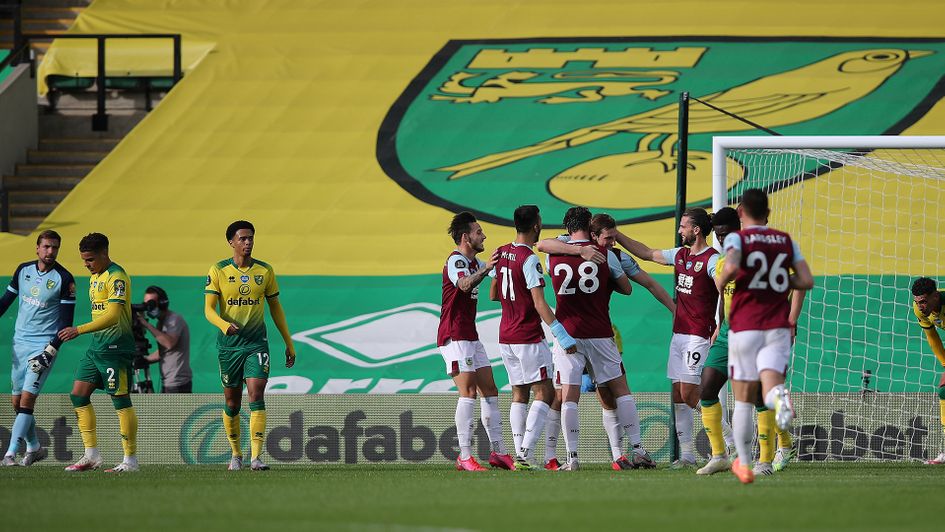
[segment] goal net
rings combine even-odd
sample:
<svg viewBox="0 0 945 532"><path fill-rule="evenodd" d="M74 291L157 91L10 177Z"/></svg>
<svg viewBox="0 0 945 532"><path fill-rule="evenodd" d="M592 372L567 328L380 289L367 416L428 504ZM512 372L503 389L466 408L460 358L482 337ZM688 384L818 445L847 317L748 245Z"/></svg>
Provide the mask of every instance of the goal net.
<svg viewBox="0 0 945 532"><path fill-rule="evenodd" d="M769 193L771 211L770 226L789 232L798 243L815 277L815 288L806 296L787 380L798 412L793 431L800 460L925 460L945 450L937 390L942 367L932 353L912 311L911 282L919 276L930 276L943 288L945 269L940 244L945 223L941 223L945 196L945 137L716 137L713 150L713 207L736 206L744 189L757 187Z"/></svg>

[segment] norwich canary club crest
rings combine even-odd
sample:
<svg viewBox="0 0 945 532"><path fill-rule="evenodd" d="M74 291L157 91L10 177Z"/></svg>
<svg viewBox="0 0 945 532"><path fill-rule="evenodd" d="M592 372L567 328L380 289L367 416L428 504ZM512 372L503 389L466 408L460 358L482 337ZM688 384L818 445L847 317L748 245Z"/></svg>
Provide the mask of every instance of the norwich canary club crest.
<svg viewBox="0 0 945 532"><path fill-rule="evenodd" d="M943 96L940 80L945 69L945 40L762 39L711 38L682 40L673 38L626 39L558 39L451 41L437 53L392 106L378 133L377 159L390 177L418 199L454 211L469 210L482 220L512 226L511 213L522 203L539 204L546 226L558 225L566 209L576 204L611 213L622 224L672 217L675 196L678 96L681 91L785 135L836 133L850 135L897 134L912 124ZM711 193L711 140L714 135L767 134L698 103L690 105L688 203L708 207Z"/></svg>

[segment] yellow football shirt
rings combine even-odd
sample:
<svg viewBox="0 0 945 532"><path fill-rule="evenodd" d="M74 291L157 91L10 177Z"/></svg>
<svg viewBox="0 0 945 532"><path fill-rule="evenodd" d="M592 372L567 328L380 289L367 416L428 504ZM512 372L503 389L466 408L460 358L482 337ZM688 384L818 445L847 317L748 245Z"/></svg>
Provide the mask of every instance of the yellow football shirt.
<svg viewBox="0 0 945 532"><path fill-rule="evenodd" d="M242 269L238 268L230 258L214 264L210 269L206 282L205 293L217 294L219 298L220 317L226 321L235 324L240 328L236 335L228 336L220 332L217 339L217 347L221 350L236 350L264 348L268 351L268 340L264 318L264 300L278 296L279 290L275 274L271 266L255 258L250 266Z"/></svg>
<svg viewBox="0 0 945 532"><path fill-rule="evenodd" d="M937 312L933 312L927 315L923 314L919 309L917 304L913 301L913 310L920 326L925 329L930 329L936 327L941 329L945 329L945 323L943 323L943 319L945 319L945 305ZM945 291L939 291L940 301L945 301Z"/></svg>
<svg viewBox="0 0 945 532"><path fill-rule="evenodd" d="M129 302L129 295L131 291L131 285L130 278L120 265L112 263L104 272L90 276L89 296L91 304L91 315L93 321L106 312L107 304L112 303L118 303L123 306L117 323L100 331L93 332L89 350L98 353L106 353L119 352L125 354L134 355L136 348L132 328L131 306Z"/></svg>
<svg viewBox="0 0 945 532"><path fill-rule="evenodd" d="M727 322L729 319L731 305L735 288L735 283L734 279L725 286L723 293L723 305L725 321ZM715 273L716 277L721 277L725 260L726 259L725 254L719 254L716 265Z"/></svg>

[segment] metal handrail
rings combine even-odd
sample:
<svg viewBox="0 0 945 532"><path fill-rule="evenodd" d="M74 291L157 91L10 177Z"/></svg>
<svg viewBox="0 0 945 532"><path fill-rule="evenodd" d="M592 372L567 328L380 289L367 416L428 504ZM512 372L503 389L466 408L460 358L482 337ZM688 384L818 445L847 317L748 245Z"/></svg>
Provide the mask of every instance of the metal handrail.
<svg viewBox="0 0 945 532"><path fill-rule="evenodd" d="M97 112L92 117L92 131L108 131L108 116L105 110L105 83L106 75L105 42L109 39L171 39L173 44L173 81L175 85L179 82L182 76L181 46L182 38L181 34L65 34L57 35L35 34L23 34L22 36L27 46L33 40L84 39L95 39L97 43L97 74L96 78Z"/></svg>

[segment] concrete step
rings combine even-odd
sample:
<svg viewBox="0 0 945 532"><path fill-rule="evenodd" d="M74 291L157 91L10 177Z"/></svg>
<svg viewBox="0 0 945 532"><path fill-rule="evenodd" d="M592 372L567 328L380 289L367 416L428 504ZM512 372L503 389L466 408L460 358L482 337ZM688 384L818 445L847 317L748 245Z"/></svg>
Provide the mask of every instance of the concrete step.
<svg viewBox="0 0 945 532"><path fill-rule="evenodd" d="M45 220L45 216L17 217L10 216L10 232L15 234L24 235L28 235Z"/></svg>
<svg viewBox="0 0 945 532"><path fill-rule="evenodd" d="M49 7L23 6L21 13L24 19L69 19L74 20L84 9L84 7Z"/></svg>
<svg viewBox="0 0 945 532"><path fill-rule="evenodd" d="M58 191L54 190L44 191L27 191L10 191L8 194L10 205L22 203L46 203L56 205L65 199L69 191Z"/></svg>
<svg viewBox="0 0 945 532"><path fill-rule="evenodd" d="M11 192L15 191L30 192L57 191L69 191L82 181L82 177L40 176L26 176L18 175L16 176L4 176L3 179L5 189Z"/></svg>
<svg viewBox="0 0 945 532"><path fill-rule="evenodd" d="M82 151L109 152L122 140L118 138L74 138L52 137L50 138L41 138L39 141L39 151L60 152L75 152Z"/></svg>
<svg viewBox="0 0 945 532"><path fill-rule="evenodd" d="M58 28L56 29L48 29L28 30L24 29L24 33L40 34L45 35L53 36L65 33L66 29L64 28ZM8 39L12 41L13 29L11 28L0 28L0 39Z"/></svg>
<svg viewBox="0 0 945 532"><path fill-rule="evenodd" d="M33 33L42 32L45 30L64 30L69 28L74 22L75 18L24 18L22 21L22 29L24 33Z"/></svg>
<svg viewBox="0 0 945 532"><path fill-rule="evenodd" d="M10 217L38 217L45 218L56 208L57 204L51 203L12 203L11 201L9 209Z"/></svg>
<svg viewBox="0 0 945 532"><path fill-rule="evenodd" d="M88 163L97 164L108 155L109 151L52 151L28 150L28 163L33 164L67 164Z"/></svg>
<svg viewBox="0 0 945 532"><path fill-rule="evenodd" d="M84 177L94 168L95 164L16 164L16 176L53 177Z"/></svg>

